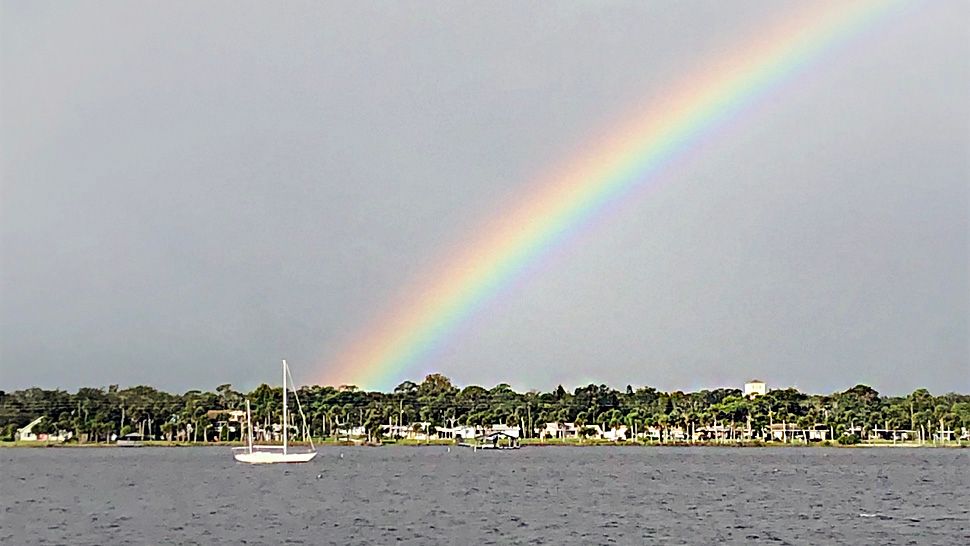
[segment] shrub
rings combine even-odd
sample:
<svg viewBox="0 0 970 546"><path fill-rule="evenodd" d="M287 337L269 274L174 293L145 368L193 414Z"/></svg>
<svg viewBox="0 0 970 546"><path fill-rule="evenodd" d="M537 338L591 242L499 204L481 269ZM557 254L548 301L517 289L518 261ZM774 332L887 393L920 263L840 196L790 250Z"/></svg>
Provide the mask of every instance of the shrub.
<svg viewBox="0 0 970 546"><path fill-rule="evenodd" d="M843 434L838 438L837 442L841 445L854 445L860 442L859 438L853 434Z"/></svg>

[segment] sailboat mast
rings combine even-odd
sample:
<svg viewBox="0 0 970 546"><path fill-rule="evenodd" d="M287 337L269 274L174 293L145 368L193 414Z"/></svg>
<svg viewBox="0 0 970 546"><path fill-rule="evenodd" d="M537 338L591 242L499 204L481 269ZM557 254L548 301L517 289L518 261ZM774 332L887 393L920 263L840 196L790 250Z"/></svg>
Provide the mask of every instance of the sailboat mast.
<svg viewBox="0 0 970 546"><path fill-rule="evenodd" d="M250 455L253 451L253 431L251 414L250 403L249 399L247 397L246 402L247 421L248 429L248 446Z"/></svg>
<svg viewBox="0 0 970 546"><path fill-rule="evenodd" d="M283 455L287 453L288 440L287 429L287 399L286 362L284 359L282 362L283 384L283 416L282 420L283 426Z"/></svg>

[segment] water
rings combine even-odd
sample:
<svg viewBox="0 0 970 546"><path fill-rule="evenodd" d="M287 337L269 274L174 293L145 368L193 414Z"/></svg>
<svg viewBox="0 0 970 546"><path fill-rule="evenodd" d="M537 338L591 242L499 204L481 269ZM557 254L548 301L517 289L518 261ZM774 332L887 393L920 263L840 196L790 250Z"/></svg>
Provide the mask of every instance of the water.
<svg viewBox="0 0 970 546"><path fill-rule="evenodd" d="M233 462L228 448L56 449L0 449L0 543L5 544L484 544L762 544L970 544L970 449L784 449L569 447L526 448L513 452L478 452L446 447L325 448L311 464L251 466Z"/></svg>

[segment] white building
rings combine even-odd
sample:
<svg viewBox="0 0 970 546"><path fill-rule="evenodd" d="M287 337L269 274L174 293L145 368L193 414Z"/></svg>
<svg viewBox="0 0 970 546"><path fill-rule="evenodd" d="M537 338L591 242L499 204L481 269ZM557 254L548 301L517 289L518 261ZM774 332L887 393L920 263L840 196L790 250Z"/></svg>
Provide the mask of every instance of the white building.
<svg viewBox="0 0 970 546"><path fill-rule="evenodd" d="M342 437L355 438L363 438L367 437L367 432L364 426L346 427L340 427L339 425L336 431L338 438Z"/></svg>
<svg viewBox="0 0 970 546"><path fill-rule="evenodd" d="M447 439L458 440L474 438L479 434L479 428L468 426L455 426L453 427L436 427L435 431L438 439Z"/></svg>
<svg viewBox="0 0 970 546"><path fill-rule="evenodd" d="M756 396L764 396L767 392L767 388L765 382L755 379L744 384L744 394L746 397L753 398Z"/></svg>
<svg viewBox="0 0 970 546"><path fill-rule="evenodd" d="M37 434L33 433L33 428L41 422L45 418L41 416L24 427L16 430L15 437L16 440L27 442L29 441L48 442L64 442L73 437L73 432L60 430L56 433L48 434L43 433Z"/></svg>
<svg viewBox="0 0 970 546"><path fill-rule="evenodd" d="M555 439L578 438L587 434L590 438L602 439L613 441L624 441L627 439L628 427L625 425L621 425L617 428L611 429L606 429L598 424L591 424L578 426L574 423L565 423L549 422L542 428L537 429L537 433L540 438L547 439Z"/></svg>
<svg viewBox="0 0 970 546"><path fill-rule="evenodd" d="M820 442L828 439L829 428L823 424L817 424L809 428L800 428L794 423L777 423L769 426L770 439L774 441L789 442L797 441Z"/></svg>
<svg viewBox="0 0 970 546"><path fill-rule="evenodd" d="M620 425L619 427L610 429L603 431L602 436L603 439L616 442L620 441L624 441L627 439L628 427L625 425Z"/></svg>
<svg viewBox="0 0 970 546"><path fill-rule="evenodd" d="M547 422L544 428L537 429L539 437L545 439L559 439L574 438L578 437L579 431L574 423L569 423Z"/></svg>
<svg viewBox="0 0 970 546"><path fill-rule="evenodd" d="M426 441L431 439L431 434L429 433L431 422L420 422L407 425L392 425L386 424L380 426L383 435L392 438L398 438L421 441Z"/></svg>
<svg viewBox="0 0 970 546"><path fill-rule="evenodd" d="M16 439L23 441L37 441L39 440L36 434L33 433L33 427L40 423L44 419L43 415L22 428L18 429L16 435Z"/></svg>
<svg viewBox="0 0 970 546"><path fill-rule="evenodd" d="M666 441L685 441L688 437L687 431L683 428L678 426L674 427L669 427L662 429L656 426L650 426L637 434L637 438L646 441L659 441L663 439Z"/></svg>

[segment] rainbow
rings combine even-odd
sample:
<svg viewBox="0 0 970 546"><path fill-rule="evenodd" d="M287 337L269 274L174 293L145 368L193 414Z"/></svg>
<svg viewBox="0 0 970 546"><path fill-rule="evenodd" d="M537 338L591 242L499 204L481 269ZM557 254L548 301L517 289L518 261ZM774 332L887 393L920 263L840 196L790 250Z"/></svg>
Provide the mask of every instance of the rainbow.
<svg viewBox="0 0 970 546"><path fill-rule="evenodd" d="M625 117L628 121L588 148L592 151L528 186L534 190L520 202L519 208L482 227L458 255L450 255L430 269L423 283L406 291L412 297L393 303L388 311L331 361L317 383L334 385L353 384L373 388L386 388L426 356L478 308L606 207L656 179L658 172L701 142L705 136L724 126L744 108L775 89L838 44L860 33L896 4L890 2L854 1L837 2L823 8L814 3L778 24L762 31L758 38L700 70L669 91L660 100Z"/></svg>

